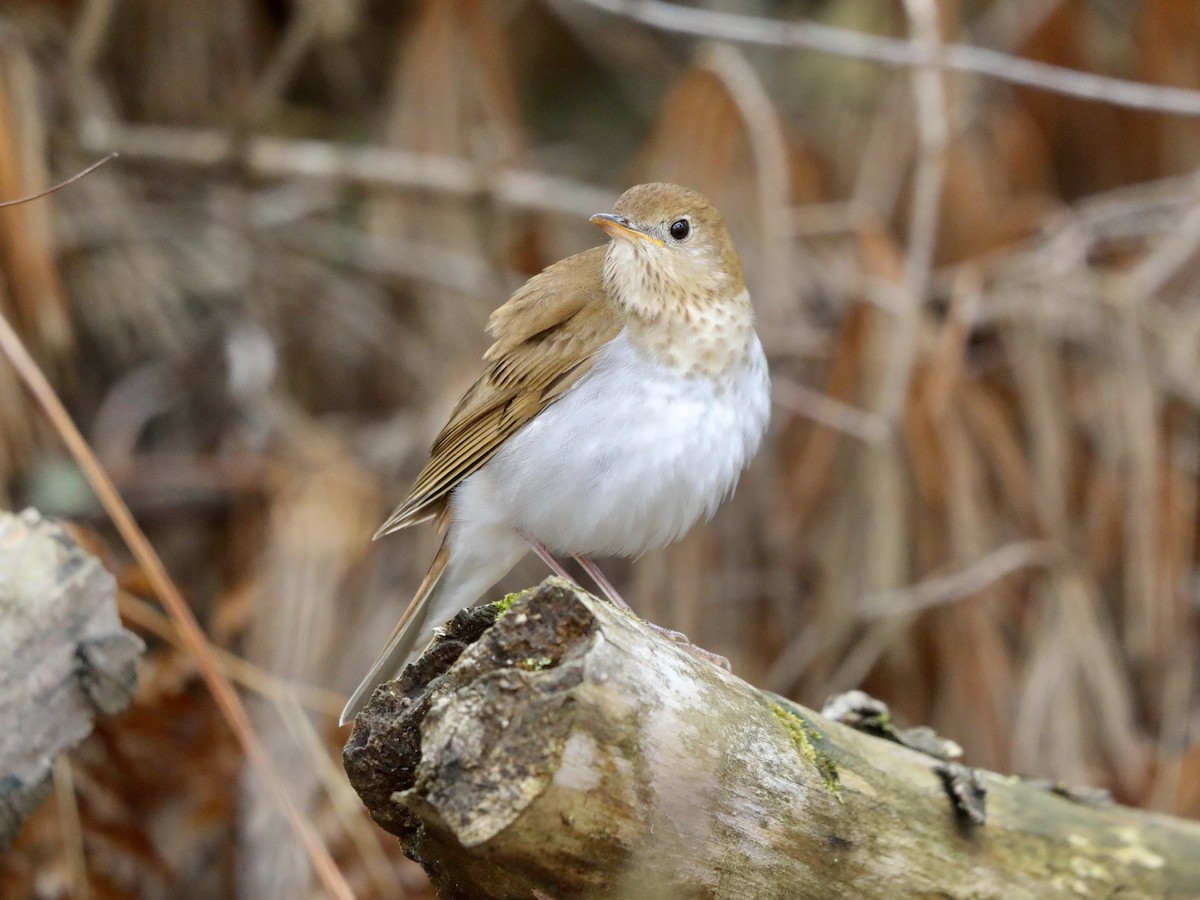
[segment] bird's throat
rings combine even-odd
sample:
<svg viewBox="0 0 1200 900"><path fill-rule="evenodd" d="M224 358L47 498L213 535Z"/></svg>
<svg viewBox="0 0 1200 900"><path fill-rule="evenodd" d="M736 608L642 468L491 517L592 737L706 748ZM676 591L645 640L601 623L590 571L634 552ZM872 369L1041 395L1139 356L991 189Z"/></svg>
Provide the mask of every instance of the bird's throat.
<svg viewBox="0 0 1200 900"><path fill-rule="evenodd" d="M606 254L603 271L604 289L625 320L625 330L634 346L682 373L719 377L732 371L739 371L745 364L754 337L752 306L738 266L733 273L710 259L679 249L644 248L623 240L613 240Z"/></svg>
<svg viewBox="0 0 1200 900"><path fill-rule="evenodd" d="M633 346L683 374L721 378L742 370L747 363L754 338L752 314L745 289L728 303L712 304L700 309L690 309L648 318L631 314L625 330Z"/></svg>

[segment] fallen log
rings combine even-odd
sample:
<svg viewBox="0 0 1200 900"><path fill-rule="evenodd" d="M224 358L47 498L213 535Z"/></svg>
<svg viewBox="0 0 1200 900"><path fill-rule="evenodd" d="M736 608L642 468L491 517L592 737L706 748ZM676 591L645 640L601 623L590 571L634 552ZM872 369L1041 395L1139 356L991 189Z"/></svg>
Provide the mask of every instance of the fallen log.
<svg viewBox="0 0 1200 900"><path fill-rule="evenodd" d="M359 718L343 753L347 774L377 823L400 838L406 853L423 865L444 898L595 897L637 898L1156 897L1200 897L1200 825L1118 806L1084 803L1014 778L949 764L939 757L841 725L777 696L763 692L662 637L641 622L557 578L514 599L464 612L448 625L444 637L399 679L380 688Z"/></svg>

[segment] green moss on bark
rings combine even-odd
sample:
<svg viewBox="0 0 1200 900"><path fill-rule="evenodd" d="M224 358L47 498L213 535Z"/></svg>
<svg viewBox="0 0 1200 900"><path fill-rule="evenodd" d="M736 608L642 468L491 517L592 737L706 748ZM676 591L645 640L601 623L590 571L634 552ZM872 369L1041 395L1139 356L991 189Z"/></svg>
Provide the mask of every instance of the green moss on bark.
<svg viewBox="0 0 1200 900"><path fill-rule="evenodd" d="M816 767L826 788L841 800L841 786L836 764L833 759L818 747L821 736L804 718L780 705L772 703L770 707L772 712L784 727L797 751L808 761Z"/></svg>

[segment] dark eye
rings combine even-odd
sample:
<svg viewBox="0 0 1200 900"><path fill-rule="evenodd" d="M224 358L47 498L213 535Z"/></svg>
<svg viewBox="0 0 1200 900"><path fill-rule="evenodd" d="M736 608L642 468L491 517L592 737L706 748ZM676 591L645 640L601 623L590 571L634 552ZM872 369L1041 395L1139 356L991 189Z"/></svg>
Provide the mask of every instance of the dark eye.
<svg viewBox="0 0 1200 900"><path fill-rule="evenodd" d="M687 237L690 231L690 225L686 219L678 219L670 225L669 230L672 237L676 240L682 240Z"/></svg>

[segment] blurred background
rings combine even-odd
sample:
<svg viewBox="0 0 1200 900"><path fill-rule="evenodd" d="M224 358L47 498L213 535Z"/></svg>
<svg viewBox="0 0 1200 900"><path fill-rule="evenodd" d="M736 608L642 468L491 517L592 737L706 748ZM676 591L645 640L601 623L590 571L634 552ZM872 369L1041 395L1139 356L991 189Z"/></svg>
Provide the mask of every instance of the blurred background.
<svg viewBox="0 0 1200 900"><path fill-rule="evenodd" d="M1143 109L1066 95L1061 72L1037 88L1001 78L843 58L819 46L844 33L998 50L1000 74L1018 69L1014 56L1120 79L1200 91L1200 7L1192 0L759 0L631 4L658 24L605 10L609 0L55 0L0 3L0 199L34 192L115 149L120 158L46 200L0 211L0 309L29 343L189 598L293 792L360 897L429 897L422 873L364 815L342 776L336 713L411 596L436 548L432 527L369 542L371 533L404 494L444 416L478 371L487 314L540 267L603 240L586 220L637 181L675 180L705 191L728 216L744 259L774 380L775 412L765 448L715 519L666 551L603 567L641 614L724 656L749 681L818 708L830 693L860 686L890 704L902 724L927 724L964 746L968 764L1110 789L1120 802L1200 817L1200 609L1196 535L1200 449L1200 92L1134 90ZM70 755L73 789L57 791L0 864L4 897L295 897L320 894L303 853L244 760L148 586L51 429L0 359L0 504L65 516L120 579L122 615L150 644L133 706ZM773 46L719 41L730 21L685 17L696 9L761 17ZM525 561L495 593L540 581L544 567ZM825 24L842 32L788 32L769 21Z"/></svg>

